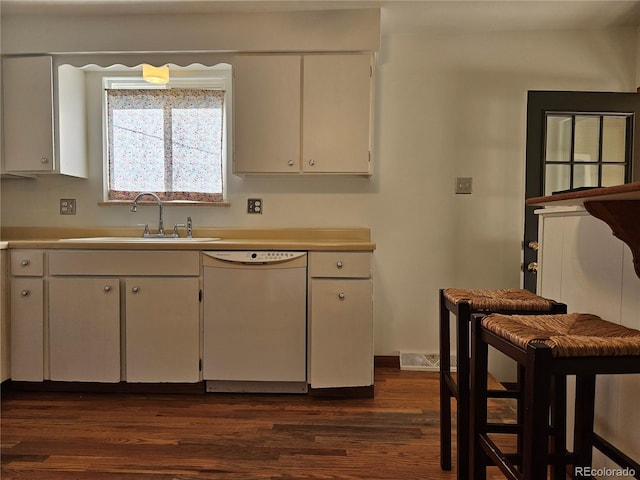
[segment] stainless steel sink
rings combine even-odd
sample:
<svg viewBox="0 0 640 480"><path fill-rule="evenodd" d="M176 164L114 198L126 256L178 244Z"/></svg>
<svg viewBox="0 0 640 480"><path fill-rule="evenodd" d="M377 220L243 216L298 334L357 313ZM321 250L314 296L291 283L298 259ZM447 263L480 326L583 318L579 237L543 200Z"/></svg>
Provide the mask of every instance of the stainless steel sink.
<svg viewBox="0 0 640 480"><path fill-rule="evenodd" d="M182 243L205 242L209 242L221 240L221 237L184 237L180 238L168 237L108 237L85 237L60 239L59 242L82 243Z"/></svg>

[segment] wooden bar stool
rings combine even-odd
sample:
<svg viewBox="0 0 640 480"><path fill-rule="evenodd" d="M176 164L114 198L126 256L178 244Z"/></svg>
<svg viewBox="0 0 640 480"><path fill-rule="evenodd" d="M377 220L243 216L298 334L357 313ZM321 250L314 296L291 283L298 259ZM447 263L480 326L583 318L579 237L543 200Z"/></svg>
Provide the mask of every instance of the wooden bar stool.
<svg viewBox="0 0 640 480"><path fill-rule="evenodd" d="M547 480L548 466L551 465L553 478L566 478L566 465L573 465L573 478L590 478L593 446L622 467L635 470L636 479L640 473L639 464L593 431L596 376L602 374L617 374L640 373L640 331L606 321L594 315L574 313L559 315L475 315L472 326L472 361L471 384L472 389L470 458L473 480L485 480L487 465L496 465L509 480ZM522 429L522 451L512 455L503 452L490 435L487 422L487 365L489 344L516 361L523 368L524 380L522 387L524 414ZM549 421L552 404L554 379L566 380L567 375L576 375L574 439L573 452L568 452L564 435L566 423L555 425ZM564 444L553 438L559 436Z"/></svg>
<svg viewBox="0 0 640 480"><path fill-rule="evenodd" d="M541 297L522 289L459 289L449 288L440 290L439 301L440 345L440 460L442 470L451 470L451 398L457 399L456 421L457 443L457 480L467 480L469 475L469 464L466 457L469 448L470 408L470 328L472 315L478 313L530 314L543 313L566 313L566 305ZM457 381L451 376L451 337L450 324L451 314L455 315ZM513 397L518 392L493 391L490 396Z"/></svg>

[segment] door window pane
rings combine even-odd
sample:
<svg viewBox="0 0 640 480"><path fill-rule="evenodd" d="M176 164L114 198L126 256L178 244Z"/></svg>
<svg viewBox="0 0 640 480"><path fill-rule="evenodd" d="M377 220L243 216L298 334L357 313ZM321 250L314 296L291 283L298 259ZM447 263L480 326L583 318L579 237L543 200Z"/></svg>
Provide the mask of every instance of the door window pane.
<svg viewBox="0 0 640 480"><path fill-rule="evenodd" d="M570 165L550 164L546 166L545 173L545 195L550 195L558 191L568 190L570 187Z"/></svg>
<svg viewBox="0 0 640 480"><path fill-rule="evenodd" d="M561 116L549 115L547 118L546 141L546 162L566 162L570 161L572 136L572 116Z"/></svg>
<svg viewBox="0 0 640 480"><path fill-rule="evenodd" d="M602 162L625 162L626 130L626 117L605 116L603 120L603 135Z"/></svg>
<svg viewBox="0 0 640 480"><path fill-rule="evenodd" d="M602 187L620 185L625 183L625 165L604 165L602 169Z"/></svg>
<svg viewBox="0 0 640 480"><path fill-rule="evenodd" d="M574 165L573 182L572 188L589 187L597 187L599 178L598 177L598 165L590 165L578 164Z"/></svg>
<svg viewBox="0 0 640 480"><path fill-rule="evenodd" d="M575 123L574 150L574 161L579 162L598 162L600 159L600 116L575 116Z"/></svg>

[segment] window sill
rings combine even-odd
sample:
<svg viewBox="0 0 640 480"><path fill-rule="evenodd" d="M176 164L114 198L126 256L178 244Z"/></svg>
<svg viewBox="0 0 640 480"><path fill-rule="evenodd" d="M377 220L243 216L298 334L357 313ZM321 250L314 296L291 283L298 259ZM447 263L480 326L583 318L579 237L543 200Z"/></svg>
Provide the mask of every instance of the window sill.
<svg viewBox="0 0 640 480"><path fill-rule="evenodd" d="M163 206L194 207L230 207L230 202L209 202L187 201L162 201ZM126 200L114 200L110 201L97 202L99 206L105 206L109 207L114 206L130 206L134 202ZM157 205L156 201L137 201L138 205Z"/></svg>

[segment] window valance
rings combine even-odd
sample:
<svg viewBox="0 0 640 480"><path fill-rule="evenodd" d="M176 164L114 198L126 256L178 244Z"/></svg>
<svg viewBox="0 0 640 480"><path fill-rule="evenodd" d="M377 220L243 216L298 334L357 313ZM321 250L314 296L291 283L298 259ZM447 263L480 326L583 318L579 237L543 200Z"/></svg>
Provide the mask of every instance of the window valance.
<svg viewBox="0 0 640 480"><path fill-rule="evenodd" d="M102 54L67 54L54 56L54 68L63 65L70 65L77 68L83 68L95 66L97 68L109 69L115 66L136 67L143 64L162 65L167 64L180 67L186 67L194 65L201 65L204 67L212 67L221 63L225 63L232 64L235 54L227 53L194 53L172 52L164 53L155 52L151 53L136 53L132 54L124 53Z"/></svg>

